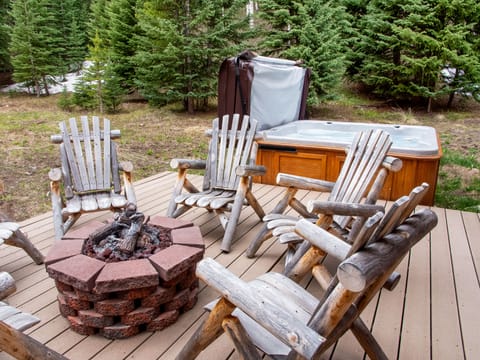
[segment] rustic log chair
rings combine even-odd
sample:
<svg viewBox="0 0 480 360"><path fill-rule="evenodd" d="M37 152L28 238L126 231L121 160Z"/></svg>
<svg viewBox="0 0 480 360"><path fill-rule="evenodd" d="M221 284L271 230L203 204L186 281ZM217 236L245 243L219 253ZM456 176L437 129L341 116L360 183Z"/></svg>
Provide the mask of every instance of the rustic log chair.
<svg viewBox="0 0 480 360"><path fill-rule="evenodd" d="M30 240L20 229L20 224L11 221L4 214L0 213L0 245L4 243L8 245L15 246L21 248L33 259L35 263L39 265L43 263L44 257L40 251L32 244Z"/></svg>
<svg viewBox="0 0 480 360"><path fill-rule="evenodd" d="M373 216L365 223L361 243L351 246L332 234L304 219L297 222L295 229L312 243L312 247L323 253L330 253L342 260L332 277L328 271L323 272L320 283L325 291L320 300L313 296L294 281L282 274L269 272L248 283L243 281L212 259L206 258L197 265L197 276L221 294L220 300L216 302L207 318L194 333L177 357L182 360L194 358L225 331L231 339L241 358L246 359L262 359L258 349L274 358L303 359L318 359L322 353L338 340L346 331L351 330L370 358L386 360L387 356L360 317L361 313L387 281L397 266L412 247L436 225L437 217L431 210L425 209L409 217L405 217L416 201L414 192L413 199L405 197L384 216L380 213Z"/></svg>
<svg viewBox="0 0 480 360"><path fill-rule="evenodd" d="M132 173L133 165L129 162L119 162L117 156L117 144L112 140L120 137L120 130L111 130L109 119L103 119L103 130L99 118L93 115L90 122L87 116L82 116L80 120L80 129L75 118L59 123L61 134L51 136L51 141L60 145L61 168L51 169L49 173L55 233L55 239L61 239L68 230L78 219L84 213L106 210L117 211L122 209L129 203L137 203L132 184ZM123 190L121 184L120 175L121 170L123 174ZM64 192L63 197L61 193L62 187Z"/></svg>
<svg viewBox="0 0 480 360"><path fill-rule="evenodd" d="M261 219L266 215L252 192L252 176L265 175L265 168L254 164L258 145L255 141L257 121L245 115L241 122L238 114L234 114L232 118L227 115L223 116L221 123L218 118L213 121L208 157L206 161L202 160L175 159L171 160L170 166L178 171L178 176L167 212L167 216L176 218L193 207L200 207L217 214L225 231L221 246L221 250L229 253L242 208L246 205L250 205ZM187 169L205 169L202 192L198 190L187 178ZM181 192L184 188L188 192ZM226 213L231 213L228 217Z"/></svg>
<svg viewBox="0 0 480 360"><path fill-rule="evenodd" d="M17 359L42 359L63 360L67 358L50 349L38 341L22 332L40 322L40 319L33 315L24 312L3 302L0 302L0 350L4 351L11 355Z"/></svg>
<svg viewBox="0 0 480 360"><path fill-rule="evenodd" d="M254 257L263 242L273 236L277 236L280 242L289 244L286 262L288 263L295 252L297 245L302 239L293 233L292 228L299 217L283 214L289 206L298 213L301 217L315 219L320 226L335 229L345 236L347 240L356 236L355 232L360 229L365 219L383 208L375 205L385 181L389 171L396 172L402 168L402 160L387 155L392 143L389 134L380 130L369 130L357 133L350 147L346 149L347 154L336 182L327 181L281 173L277 175L277 184L286 187L284 194L271 213L264 217L264 225L248 247L246 253L247 257ZM318 219L316 215L310 212L295 196L299 189L330 192L328 199L329 204L335 204L336 208L341 207L342 211L338 213L330 211ZM357 224L353 227L353 220L355 215ZM351 226L355 233L349 234Z"/></svg>

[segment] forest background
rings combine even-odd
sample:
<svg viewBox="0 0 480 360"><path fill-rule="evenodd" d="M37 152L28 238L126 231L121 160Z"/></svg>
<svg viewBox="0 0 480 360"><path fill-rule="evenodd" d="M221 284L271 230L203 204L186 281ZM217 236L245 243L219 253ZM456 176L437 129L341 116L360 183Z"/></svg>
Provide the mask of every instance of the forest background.
<svg viewBox="0 0 480 360"><path fill-rule="evenodd" d="M190 115L211 109L215 104L218 71L221 61L249 48L263 55L303 61L312 71L308 105L312 114L319 113L344 96L345 84L354 89L355 96L399 110L410 117L416 112L432 114L431 119L448 118L452 112L463 111L465 102L457 99L464 95L468 100L480 87L480 6L476 1L378 0L344 0L336 1L316 0L294 1L197 0L177 1L163 0L0 0L0 84L14 82L23 84L26 92L34 96L48 96L50 85L61 82L67 73L82 71L83 75L72 93L65 93L58 97L57 104L62 111L88 111L122 113L133 99L144 101L153 109L179 108ZM468 209L478 209L479 173L472 172L468 186L471 200L464 206ZM478 169L478 142L474 137L465 154L470 169ZM476 112L467 115L470 128L477 126L479 121ZM366 120L383 121L381 115ZM82 69L86 59L92 66Z"/></svg>

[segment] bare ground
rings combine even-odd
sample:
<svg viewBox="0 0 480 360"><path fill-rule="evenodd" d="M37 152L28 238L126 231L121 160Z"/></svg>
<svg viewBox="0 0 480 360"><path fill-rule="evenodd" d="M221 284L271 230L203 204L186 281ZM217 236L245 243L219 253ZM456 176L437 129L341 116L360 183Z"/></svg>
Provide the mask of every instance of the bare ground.
<svg viewBox="0 0 480 360"><path fill-rule="evenodd" d="M0 211L19 221L50 210L48 171L53 167L59 166L58 146L50 143L49 136L58 132L58 121L82 114L61 112L56 105L58 97L41 98L0 95ZM215 111L190 115L171 109L152 109L142 103L126 103L120 114L108 115L114 127L120 129L122 133L119 152L121 160L130 160L134 165L134 175L136 180L169 169L169 160L174 157L200 158L206 155L206 139L203 132L210 127ZM457 103L455 115L439 112L427 114L421 111L406 111L381 104L372 105L370 101L367 105L346 106L333 103L321 106L310 114L310 118L350 121L386 122L427 125L437 128L443 146L467 154L474 154L480 162L480 104L472 103ZM465 183L479 177L479 170L451 167L448 171L458 173ZM371 112L386 114L380 118L372 117Z"/></svg>

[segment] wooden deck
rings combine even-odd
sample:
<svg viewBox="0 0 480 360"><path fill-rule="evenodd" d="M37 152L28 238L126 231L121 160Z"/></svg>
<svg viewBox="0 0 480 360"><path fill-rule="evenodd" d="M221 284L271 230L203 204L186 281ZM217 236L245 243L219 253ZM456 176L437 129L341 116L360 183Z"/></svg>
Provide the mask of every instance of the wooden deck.
<svg viewBox="0 0 480 360"><path fill-rule="evenodd" d="M413 249L397 270L402 274L401 282L393 292L383 291L365 312L362 318L370 327L390 359L480 359L480 343L477 329L480 323L480 235L480 214L433 208L439 219L437 227ZM9 303L41 318L41 323L25 332L70 359L172 359L204 317L203 305L216 297L215 293L204 285L201 289L197 306L181 316L177 322L163 331L154 333L146 332L125 340L111 341L99 336L82 336L70 330L66 319L59 315L56 298L57 292L43 265L38 266L20 249L4 245L0 249L0 271L9 271L17 282L17 291L5 300ZM256 259L247 259L242 252L261 225L252 209L247 209L241 216L235 243L231 253L225 254L219 250L223 231L214 215L198 209L186 213L183 217L199 225L207 245L206 256L214 258L235 273L247 280L272 269L282 270L284 247L272 240L264 243ZM165 172L134 183L140 210L148 215L165 214L176 175L170 172ZM51 214L47 213L21 222L22 228L45 255L53 243L53 227ZM335 347L325 356L337 359L361 359L365 355L351 334L347 333ZM200 359L237 359L228 340L223 335ZM275 200L283 189L267 185L255 184L255 193L267 212L272 208ZM301 194L307 199L325 197L325 194L306 192ZM314 281L304 281L314 294L320 291ZM107 212L96 214L95 218L102 220L112 216ZM95 216L83 216L78 222L82 224ZM0 352L0 359L9 359L9 355Z"/></svg>

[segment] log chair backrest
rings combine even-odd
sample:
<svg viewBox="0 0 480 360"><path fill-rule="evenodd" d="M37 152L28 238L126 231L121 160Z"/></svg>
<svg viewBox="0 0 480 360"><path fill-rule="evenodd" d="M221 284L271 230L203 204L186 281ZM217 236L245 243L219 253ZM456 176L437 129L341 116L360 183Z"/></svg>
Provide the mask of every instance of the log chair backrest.
<svg viewBox="0 0 480 360"><path fill-rule="evenodd" d="M236 191L241 178L236 173L236 168L240 165L248 165L254 163L256 155L257 147L255 140L257 121L245 115L241 122L238 114L234 114L229 127L229 115L223 116L221 125L218 118L213 120L212 130L206 169L206 173L204 179L204 189L222 189Z"/></svg>
<svg viewBox="0 0 480 360"><path fill-rule="evenodd" d="M329 201L344 203L359 203L364 196L368 187L374 178L392 144L392 141L388 133L378 129L364 131L357 133L348 152L341 170L329 197ZM334 216L334 220L342 229L351 220L350 216Z"/></svg>
<svg viewBox="0 0 480 360"><path fill-rule="evenodd" d="M60 143L62 173L65 185L65 191L67 198L75 193L79 194L100 191L109 191L113 189L115 193L121 193L121 186L119 172L119 167L116 149L116 143L110 140L120 138L120 130L110 130L110 120L104 118L102 130L100 120L97 116L92 116L91 125L87 116L82 116L79 130L76 119L72 118L59 124L61 135L52 135L51 140L55 143Z"/></svg>

